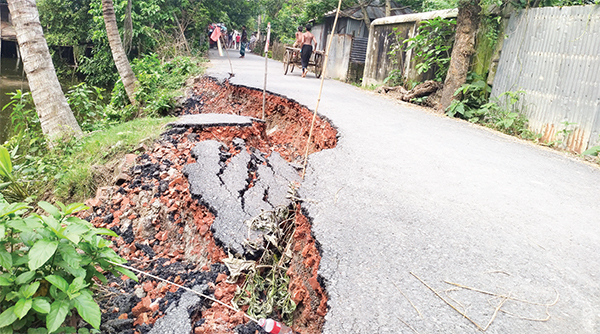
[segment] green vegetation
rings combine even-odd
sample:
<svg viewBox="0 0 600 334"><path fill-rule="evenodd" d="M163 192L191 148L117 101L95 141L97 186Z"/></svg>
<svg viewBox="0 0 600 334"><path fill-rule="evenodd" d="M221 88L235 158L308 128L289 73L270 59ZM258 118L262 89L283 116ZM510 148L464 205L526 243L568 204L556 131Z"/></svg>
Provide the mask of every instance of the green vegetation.
<svg viewBox="0 0 600 334"><path fill-rule="evenodd" d="M249 305L247 313L255 318L280 317L286 324L291 325L296 305L292 299L288 289L289 279L287 272L293 255L292 248L295 215L293 207L280 207L272 211L265 211L247 223L251 229L260 230L266 232L265 239L269 241L261 257L246 276L245 281L241 288L238 288L233 302L238 306ZM295 194L296 189L292 187L289 191Z"/></svg>
<svg viewBox="0 0 600 334"><path fill-rule="evenodd" d="M39 207L48 213L44 216L30 213L33 208L23 203L10 204L2 200L0 204L0 264L2 268L0 276L0 306L3 311L0 315L0 333L35 333L74 332L75 329L61 327L68 315L75 309L81 318L98 331L102 313L93 298L94 277L104 283L108 281L102 272L110 272L119 277L122 273L135 280L136 276L127 270L112 264L126 262L109 247L110 243L101 237L102 235L117 236L112 230L95 228L88 222L70 215L87 208L81 204L73 204L66 206L59 202L60 209L46 202L38 202ZM1 161L4 169L6 161Z"/></svg>
<svg viewBox="0 0 600 334"><path fill-rule="evenodd" d="M474 73L470 73L468 77L467 83L462 86L455 92L455 96L460 96L460 99L454 100L445 112L448 116L460 118L492 128L510 135L518 136L525 139L532 140L539 140L540 136L534 133L528 129L528 121L523 112L522 107L519 103L520 98L524 93L523 91L505 92L488 103L491 88L482 77Z"/></svg>
<svg viewBox="0 0 600 334"><path fill-rule="evenodd" d="M454 43L454 33L456 25L456 20L437 17L433 19L422 22L419 26L417 34L412 38L403 41L407 46L406 50L413 50L417 64L415 68L419 74L428 72L430 70L435 70L435 81L443 81L448 71L452 46Z"/></svg>
<svg viewBox="0 0 600 334"><path fill-rule="evenodd" d="M11 202L24 200L29 196L41 198L52 196L63 201L72 200L82 201L94 194L97 186L107 183L98 180L113 181L107 176L100 175L105 169L103 165L112 165L126 154L144 142L148 144L160 136L162 126L173 119L168 117L164 118L175 105L175 97L183 95L184 81L203 72L204 59L180 56L168 61L161 61L155 53L142 58L134 60L132 66L139 80L139 88L136 93L136 98L139 102L139 109L129 104L123 86L118 82L109 97L105 95L105 90L82 82L70 88L65 95L77 120L84 131L89 132L81 139L55 143L54 149L49 149L41 129L30 93L18 91L11 94L11 102L4 107L11 111L11 119L14 132L10 140L5 144L15 162L15 168L10 180L4 176L5 182L11 182L9 188L15 197L7 197Z"/></svg>

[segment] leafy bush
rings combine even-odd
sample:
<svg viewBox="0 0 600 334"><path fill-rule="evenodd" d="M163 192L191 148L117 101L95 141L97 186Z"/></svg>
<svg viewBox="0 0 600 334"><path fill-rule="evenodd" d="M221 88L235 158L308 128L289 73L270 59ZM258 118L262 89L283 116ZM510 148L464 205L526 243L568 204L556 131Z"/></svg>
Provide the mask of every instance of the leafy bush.
<svg viewBox="0 0 600 334"><path fill-rule="evenodd" d="M460 98L452 101L451 105L447 109L446 114L452 117L459 117L474 122L480 121L485 114L485 111L480 108L487 103L491 88L482 77L472 72L468 74L467 83L462 85L453 95Z"/></svg>
<svg viewBox="0 0 600 334"><path fill-rule="evenodd" d="M91 86L84 82L78 84L71 87L65 95L73 113L83 131L89 131L96 130L105 119L103 99L103 95L104 89L99 87Z"/></svg>
<svg viewBox="0 0 600 334"><path fill-rule="evenodd" d="M406 50L413 50L417 64L415 68L419 74L428 72L433 69L435 72L435 81L443 81L449 68L452 47L454 42L456 19L436 18L424 21L419 26L416 35L412 38L407 39L402 42L408 45Z"/></svg>
<svg viewBox="0 0 600 334"><path fill-rule="evenodd" d="M12 127L9 142L12 147L18 147L20 152L25 152L32 155L38 154L46 148L46 143L45 138L42 132L40 121L38 117L32 97L30 92L24 92L18 90L8 94L12 100L3 107L3 111L9 108L13 108L10 115Z"/></svg>
<svg viewBox="0 0 600 334"><path fill-rule="evenodd" d="M26 186L16 178L13 172L13 168L10 155L8 151L4 146L0 146L0 177L3 181L0 185L0 191L4 199L9 202L15 202L24 201L30 196Z"/></svg>
<svg viewBox="0 0 600 334"><path fill-rule="evenodd" d="M510 135L520 136L525 139L531 140L535 140L539 139L539 135L533 132L528 129L528 121L519 108L523 108L519 104L520 97L524 94L524 91L508 91L488 102L488 98L492 88L486 83L482 77L474 73L469 73L466 84L463 85L453 94L461 98L452 101L451 105L447 108L446 113L448 116L461 118L471 122L485 125Z"/></svg>
<svg viewBox="0 0 600 334"><path fill-rule="evenodd" d="M153 116L164 115L175 106L175 97L181 94L180 90L187 79L191 76L199 74L202 71L197 59L189 57L178 57L166 62L161 61L156 54L151 54L142 58L136 59L131 64L138 80L138 84L135 97L143 111L144 115ZM122 82L118 81L113 90L111 101L112 106L116 108L126 108L129 102Z"/></svg>
<svg viewBox="0 0 600 334"><path fill-rule="evenodd" d="M74 307L82 319L96 329L100 327L101 315L100 309L94 300L91 288L94 284L93 277L105 283L108 281L102 272L110 271L117 276L124 274L136 281L136 276L127 270L110 263L125 263L110 247L110 242L101 237L102 235L117 236L112 230L95 228L89 222L70 215L87 208L81 204L64 205L58 202L60 209L46 202L38 202L38 206L49 214L45 216L35 214L25 215L32 208L23 203L12 203L0 202L0 265L2 269L0 276L0 305L2 312L0 316L0 333L52 333L60 330L66 318Z"/></svg>

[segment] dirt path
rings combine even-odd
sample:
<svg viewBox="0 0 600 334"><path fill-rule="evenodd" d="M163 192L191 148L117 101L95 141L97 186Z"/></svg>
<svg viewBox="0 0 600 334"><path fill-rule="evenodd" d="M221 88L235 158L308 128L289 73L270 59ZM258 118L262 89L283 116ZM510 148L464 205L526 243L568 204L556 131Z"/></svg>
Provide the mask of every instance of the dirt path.
<svg viewBox="0 0 600 334"><path fill-rule="evenodd" d="M320 110L340 132L337 147L314 154L300 195L311 200L306 207L313 222L313 232L323 251L319 273L325 281L329 298L323 333L413 333L406 323L420 333L478 333L477 327L451 308L409 272L414 273L459 309L466 308L466 315L483 328L493 319L487 333L595 333L600 332L600 286L597 275L600 262L600 171L555 152L462 122L429 114L419 109L408 107L340 82L327 80ZM280 63L270 61L269 91L287 96L311 108L315 108L319 82L312 76L302 80L297 71L284 77ZM245 59L232 59L236 76L230 81L234 84L262 88L264 59L249 54ZM221 76L230 71L227 60L211 53L212 75ZM455 289L444 280L498 294L493 296L466 289Z"/></svg>

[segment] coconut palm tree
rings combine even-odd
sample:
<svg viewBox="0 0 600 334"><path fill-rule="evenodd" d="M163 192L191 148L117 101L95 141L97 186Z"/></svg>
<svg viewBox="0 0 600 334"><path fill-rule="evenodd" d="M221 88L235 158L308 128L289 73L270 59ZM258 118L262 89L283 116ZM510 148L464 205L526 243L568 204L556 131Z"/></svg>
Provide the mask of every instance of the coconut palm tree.
<svg viewBox="0 0 600 334"><path fill-rule="evenodd" d="M82 132L66 100L57 77L39 19L39 15L35 0L8 0L9 10L12 18L12 22L15 29L25 71L31 92L44 134L50 139L50 145L57 139L64 136L69 137L73 136L80 137Z"/></svg>
<svg viewBox="0 0 600 334"><path fill-rule="evenodd" d="M108 38L114 61L129 99L132 104L137 105L134 96L137 80L131 68L120 37L117 24L112 0L102 0L103 16L106 28Z"/></svg>

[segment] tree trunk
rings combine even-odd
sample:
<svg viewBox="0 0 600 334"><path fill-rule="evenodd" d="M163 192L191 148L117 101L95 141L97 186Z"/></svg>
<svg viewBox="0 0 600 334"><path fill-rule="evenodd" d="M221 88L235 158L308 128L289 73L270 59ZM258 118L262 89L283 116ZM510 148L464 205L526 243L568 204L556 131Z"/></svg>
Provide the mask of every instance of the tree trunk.
<svg viewBox="0 0 600 334"><path fill-rule="evenodd" d="M463 0L459 2L459 11L457 19L457 23L455 39L448 72L444 84L441 100L441 108L440 112L444 112L451 103L453 99L458 98L454 94L456 90L464 84L469 70L471 56L475 53L475 49L477 30L479 25L481 8L478 0Z"/></svg>
<svg viewBox="0 0 600 334"><path fill-rule="evenodd" d="M366 9L366 6L363 6L361 3L361 9L363 16L363 20L366 26L369 27L370 27L371 21L368 15L368 13Z"/></svg>
<svg viewBox="0 0 600 334"><path fill-rule="evenodd" d="M82 136L82 131L70 108L64 95L57 77L39 19L39 15L35 0L8 0L9 9L15 29L20 50L22 54L23 65L32 95L44 134L49 138L49 145L52 146L54 140L72 136L78 137Z"/></svg>
<svg viewBox="0 0 600 334"><path fill-rule="evenodd" d="M122 44L118 29L112 0L102 0L103 16L105 23L108 38L114 61L131 104L136 105L135 96L135 89L137 84L137 80L132 70Z"/></svg>
<svg viewBox="0 0 600 334"><path fill-rule="evenodd" d="M386 0L385 3L385 16L387 17L391 16L391 0Z"/></svg>

